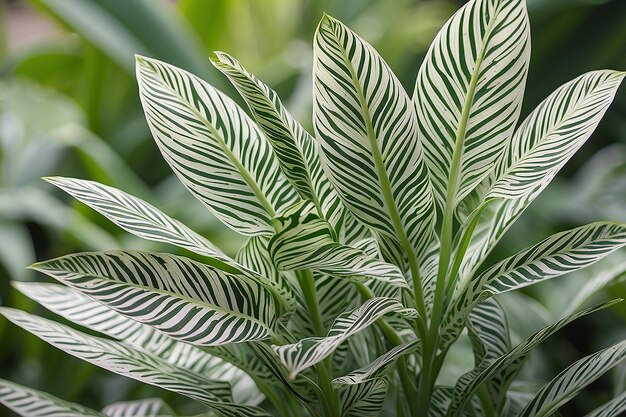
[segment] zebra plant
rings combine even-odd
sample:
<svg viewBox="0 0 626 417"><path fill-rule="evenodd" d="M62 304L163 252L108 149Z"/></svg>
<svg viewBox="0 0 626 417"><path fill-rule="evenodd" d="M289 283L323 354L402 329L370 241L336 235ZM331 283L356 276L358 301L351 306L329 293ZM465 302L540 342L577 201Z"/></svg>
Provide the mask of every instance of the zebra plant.
<svg viewBox="0 0 626 417"><path fill-rule="evenodd" d="M529 25L524 0L471 0L442 27L419 70L411 98L376 49L333 17L323 16L314 38L313 136L293 118L275 93L227 53L217 52L212 63L233 83L249 107L250 115L228 97L191 73L151 58L137 56L137 76L142 104L157 146L182 183L217 218L248 239L233 260L208 240L148 203L109 186L85 180L54 177L47 180L136 236L175 245L197 254L195 258L132 250L78 253L32 265L64 285L16 282L15 288L65 319L107 336L102 338L16 309L2 308L1 313L9 320L68 353L116 373L186 396L203 406L207 416L263 416L360 417L381 415L416 416L547 416L626 357L626 340L579 360L531 395L518 396L512 388L531 349L573 320L609 307L619 299L577 310L512 346L506 317L497 295L585 268L626 244L626 225L602 221L559 233L493 265L483 265L487 256L508 229L594 131L626 73L607 70L589 72L558 88L518 125L530 53ZM0 401L23 416L174 416L174 410L157 398L120 403L95 411L7 381L1 381ZM460 340L470 341L475 363L450 386L440 383L450 349ZM620 395L588 416L616 416L626 409L626 396Z"/></svg>

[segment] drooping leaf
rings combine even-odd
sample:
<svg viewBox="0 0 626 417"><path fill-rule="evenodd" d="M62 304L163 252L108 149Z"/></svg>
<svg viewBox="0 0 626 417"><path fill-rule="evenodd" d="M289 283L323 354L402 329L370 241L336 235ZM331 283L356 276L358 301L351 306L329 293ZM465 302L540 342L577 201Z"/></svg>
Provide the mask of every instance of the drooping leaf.
<svg viewBox="0 0 626 417"><path fill-rule="evenodd" d="M524 0L472 0L459 10L442 28L432 44L418 73L414 97L419 121L420 136L438 202L443 205L447 192L454 193L452 203L456 205L478 185L489 173L500 156L508 138L512 133L519 116L530 55L530 39L528 19ZM451 167L455 165L454 158L458 159L458 172L451 172ZM448 184L453 182L457 184L455 189L448 191Z"/></svg>
<svg viewBox="0 0 626 417"><path fill-rule="evenodd" d="M418 341L411 341L397 346L391 349L384 354L375 359L373 362L359 369L353 371L346 375L333 379L333 385L336 389L344 386L360 384L369 381L385 372L389 367L393 365L397 359L403 355L410 353L416 350L418 346Z"/></svg>
<svg viewBox="0 0 626 417"><path fill-rule="evenodd" d="M269 337L276 320L276 311L271 293L258 283L183 257L137 251L111 251L69 255L33 265L34 268L95 299L123 315L153 327L176 339L198 345L208 346L264 339Z"/></svg>
<svg viewBox="0 0 626 417"><path fill-rule="evenodd" d="M363 282L370 277L375 278L393 286L406 287L406 280L397 266L379 260L369 256L363 251L337 242L330 224L313 213L303 215L298 211L291 216L280 218L281 230L269 242L269 252L278 270L296 270L311 269L335 276L352 277Z"/></svg>
<svg viewBox="0 0 626 417"><path fill-rule="evenodd" d="M157 417L161 416L168 417L177 416L169 405L159 398L149 398L140 400L119 402L109 405L102 409L102 413L109 417Z"/></svg>
<svg viewBox="0 0 626 417"><path fill-rule="evenodd" d="M204 256L213 264L232 273L238 272L260 283L275 294L284 305L286 312L292 311L293 305L293 300L288 288L280 281L265 278L252 270L236 262L227 256L218 248L205 238L193 231L177 220L173 219L155 207L140 199L117 189L96 182L70 178L54 177L45 179L95 210L123 229L139 237L150 240L172 244Z"/></svg>
<svg viewBox="0 0 626 417"><path fill-rule="evenodd" d="M346 207L360 220L381 234L421 256L431 238L431 231L435 216L428 172L422 157L422 150L417 135L417 120L409 98L396 77L374 48L338 21L328 16L324 16L315 35L314 46L314 125L320 145L320 156L324 170Z"/></svg>
<svg viewBox="0 0 626 417"><path fill-rule="evenodd" d="M164 157L184 185L217 217L234 230L245 235L267 235L273 232L271 220L277 212L297 201L297 193L282 173L271 148L254 122L228 97L194 75L168 64L144 57L137 57L137 75L141 100L152 134Z"/></svg>
<svg viewBox="0 0 626 417"><path fill-rule="evenodd" d="M211 60L214 66L227 76L245 100L264 134L271 143L285 175L298 191L303 198L312 201L321 211L323 218L333 225L337 224L344 208L338 198L336 193L323 173L319 160L319 156L314 138L297 122L284 106L275 91L270 88L243 67L239 61L224 52L215 52L216 58Z"/></svg>
<svg viewBox="0 0 626 417"><path fill-rule="evenodd" d="M370 299L357 309L344 313L336 319L326 337L313 337L305 339L293 344L278 346L274 345L273 348L289 371L291 380L300 372L318 363L333 353L342 342L352 335L366 328L387 313L396 312L415 318L416 314L415 310L407 309L399 302L394 299L380 297Z"/></svg>
<svg viewBox="0 0 626 417"><path fill-rule="evenodd" d="M341 406L341 415L345 417L374 417L379 415L383 406L384 402L386 398L389 384L385 378L377 378L355 385L349 385L339 391L339 395Z"/></svg>
<svg viewBox="0 0 626 417"><path fill-rule="evenodd" d="M493 295L517 289L581 269L594 263L616 250L626 245L626 226L616 223L598 222L556 234L494 265L475 279L458 295L445 319L440 332L444 345L448 345L457 338L471 309L481 301Z"/></svg>
<svg viewBox="0 0 626 417"><path fill-rule="evenodd" d="M31 299L36 301L48 309L74 323L124 342L136 348L153 354L177 366L206 376L212 379L228 382L231 384L234 399L240 403L255 405L260 402L261 394L254 388L254 384L244 372L222 359L224 355L214 356L192 345L174 340L154 328L126 317L82 294L63 285L43 283L14 282L14 287Z"/></svg>
<svg viewBox="0 0 626 417"><path fill-rule="evenodd" d="M517 417L540 417L551 416L562 405L578 394L583 388L597 379L610 369L626 359L626 340L616 344L579 360L571 365L541 389L533 399L521 412Z"/></svg>
<svg viewBox="0 0 626 417"><path fill-rule="evenodd" d="M0 403L1 403L18 414L25 417L47 417L52 416L75 417L83 417L87 416L98 417L106 417L101 413L83 406L65 401L46 393L22 386L6 380L0 379Z"/></svg>
<svg viewBox="0 0 626 417"><path fill-rule="evenodd" d="M550 325L543 328L521 342L510 351L491 362L486 366L478 371L469 373L462 376L455 385L451 402L447 412L447 417L455 417L459 415L463 409L464 405L470 400L480 385L497 375L518 361L527 354L532 349L564 326L581 317L601 310L615 304L621 300L613 300L608 302L596 305L565 317Z"/></svg>

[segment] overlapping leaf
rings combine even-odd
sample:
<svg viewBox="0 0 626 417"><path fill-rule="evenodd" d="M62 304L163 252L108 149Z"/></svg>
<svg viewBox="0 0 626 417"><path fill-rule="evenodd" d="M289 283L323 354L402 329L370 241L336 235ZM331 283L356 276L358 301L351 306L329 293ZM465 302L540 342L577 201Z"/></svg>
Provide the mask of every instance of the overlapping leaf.
<svg viewBox="0 0 626 417"><path fill-rule="evenodd" d="M552 324L543 328L526 339L516 346L510 351L494 360L487 366L479 372L466 374L461 377L454 388L452 400L448 408L447 416L458 416L461 412L464 406L472 397L480 385L502 372L525 356L529 351L560 329L578 318L595 312L613 305L621 300L615 300L608 302L596 305L567 316Z"/></svg>
<svg viewBox="0 0 626 417"><path fill-rule="evenodd" d="M608 402L597 408L591 412L585 415L584 417L618 417L623 414L626 410L626 391L609 402Z"/></svg>
<svg viewBox="0 0 626 417"><path fill-rule="evenodd" d="M359 277L361 281L366 281L368 277L372 277L394 286L406 287L407 283L402 273L395 265L383 262L375 258L369 256L363 251L337 242L331 224L311 213L300 218L297 212L295 217L291 217L282 221L282 230L275 235L269 242L269 252L277 268L281 270L296 270L311 269L336 276Z"/></svg>
<svg viewBox="0 0 626 417"><path fill-rule="evenodd" d="M137 251L113 251L76 254L58 258L33 266L38 270L49 275L110 307L119 313L140 322L154 327L172 337L189 343L207 346L263 339L268 338L276 319L276 311L271 293L258 283L183 257Z"/></svg>
<svg viewBox="0 0 626 417"><path fill-rule="evenodd" d="M626 245L626 226L616 223L598 222L556 234L494 265L479 276L459 294L445 319L440 332L444 345L448 345L458 337L469 313L476 304L492 295L516 289L575 271L590 265L618 249Z"/></svg>
<svg viewBox="0 0 626 417"><path fill-rule="evenodd" d="M345 417L376 417L380 413L386 398L389 384L385 378L378 378L355 385L350 385L339 391L341 407L341 415Z"/></svg>
<svg viewBox="0 0 626 417"><path fill-rule="evenodd" d="M520 413L517 417L544 417L553 415L559 407L571 399L586 386L594 381L626 358L626 340L618 343L579 360L570 366L542 388L531 401Z"/></svg>
<svg viewBox="0 0 626 417"><path fill-rule="evenodd" d="M65 401L46 393L29 388L1 379L0 380L0 402L8 408L23 416L34 417L48 417L52 416L75 417L106 417L101 413L83 406Z"/></svg>
<svg viewBox="0 0 626 417"><path fill-rule="evenodd" d="M530 55L530 39L528 19L524 0L472 0L459 10L442 28L432 44L418 73L414 97L419 122L420 134L437 199L443 206L447 192L454 193L451 203L456 204L487 176L500 155L517 122L521 105ZM458 172L451 172L451 167L458 166Z"/></svg>
<svg viewBox="0 0 626 417"><path fill-rule="evenodd" d="M285 207L296 202L298 195L281 171L271 148L254 122L228 97L197 77L183 70L153 59L137 57L137 74L140 96L151 132L164 157L185 186L222 221L234 230L245 235L272 234L271 218Z"/></svg>
<svg viewBox="0 0 626 417"><path fill-rule="evenodd" d="M344 203L357 218L380 233L406 246L420 256L430 240L434 214L430 183L427 169L422 159L422 150L417 135L417 122L412 104L397 78L373 47L336 20L325 15L318 28L314 42L314 125L320 145L320 156L324 170Z"/></svg>
<svg viewBox="0 0 626 417"><path fill-rule="evenodd" d="M15 282L14 286L21 292L50 310L72 322L126 343L134 347L151 353L175 365L217 380L229 382L232 388L233 396L240 403L255 405L259 403L262 396L254 387L253 381L242 371L223 359L203 351L192 345L174 340L154 328L130 319L80 293L62 285L42 283Z"/></svg>
<svg viewBox="0 0 626 417"><path fill-rule="evenodd" d="M469 277L507 230L571 157L586 141L594 130L610 104L625 74L606 70L587 73L560 87L547 98L532 112L515 133L507 146L494 174L482 186L476 201L480 201L485 198L494 199L480 219L466 259L461 269L461 275Z"/></svg>
<svg viewBox="0 0 626 417"><path fill-rule="evenodd" d="M343 211L343 206L338 199L336 193L323 173L319 160L319 156L314 139L293 117L284 106L275 91L270 88L247 70L233 57L223 52L215 52L217 59L212 59L213 65L228 77L247 103L260 127L272 145L281 166L285 175L298 191L303 198L314 202L329 223L336 225Z"/></svg>
<svg viewBox="0 0 626 417"><path fill-rule="evenodd" d="M398 358L404 355L416 350L418 346L418 340L404 343L393 348L377 358L369 364L359 369L353 371L346 375L333 379L333 385L336 389L344 386L360 384L372 380L385 372L389 367L393 365Z"/></svg>
<svg viewBox="0 0 626 417"><path fill-rule="evenodd" d="M366 328L387 313L396 312L415 318L416 314L414 310L406 309L401 303L394 299L380 297L368 300L360 307L337 317L326 337L313 337L305 339L293 344L272 347L289 370L291 379L302 371L318 363L333 353L334 350L350 336Z"/></svg>

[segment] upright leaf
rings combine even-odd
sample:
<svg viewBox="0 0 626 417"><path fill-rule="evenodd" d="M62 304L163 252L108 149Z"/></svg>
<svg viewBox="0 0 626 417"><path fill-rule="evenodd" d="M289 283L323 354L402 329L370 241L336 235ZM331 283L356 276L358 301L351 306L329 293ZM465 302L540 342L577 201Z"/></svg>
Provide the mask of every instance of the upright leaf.
<svg viewBox="0 0 626 417"><path fill-rule="evenodd" d="M414 97L419 123L420 133L437 200L443 206L447 192L454 193L451 203L456 205L489 174L500 155L517 122L519 116L530 55L530 39L528 19L524 0L472 0L459 10L442 28L432 44L418 73ZM458 171L450 171L453 165Z"/></svg>
<svg viewBox="0 0 626 417"><path fill-rule="evenodd" d="M520 413L517 417L541 417L550 416L557 411L559 407L575 396L585 387L597 379L626 358L626 341L623 341L579 360L570 366L542 388L531 401Z"/></svg>
<svg viewBox="0 0 626 417"><path fill-rule="evenodd" d="M197 77L183 70L153 59L137 57L137 75L141 100L152 134L164 157L182 182L213 214L234 230L245 235L265 235L273 232L271 219L285 207L296 202L298 195L282 173L271 148L254 122L228 97Z"/></svg>
<svg viewBox="0 0 626 417"><path fill-rule="evenodd" d="M0 380L0 403L1 403L18 414L27 417L47 417L52 416L75 417L106 417L101 413L83 406L65 401L46 393L29 388L1 379Z"/></svg>
<svg viewBox="0 0 626 417"><path fill-rule="evenodd" d="M422 159L422 150L417 135L417 122L412 104L395 75L374 48L338 21L325 15L318 28L314 42L314 125L320 145L320 156L324 170L344 203L357 218L377 231L403 245L420 256L430 240L434 214L428 171Z"/></svg>
<svg viewBox="0 0 626 417"><path fill-rule="evenodd" d="M275 323L275 308L271 294L258 283L183 257L137 251L113 251L69 255L33 265L34 268L62 282L110 307L119 313L142 323L152 326L174 338L193 344L208 346L268 338Z"/></svg>
<svg viewBox="0 0 626 417"><path fill-rule="evenodd" d="M336 193L324 175L319 160L319 156L316 144L313 138L293 117L284 106L275 91L270 88L243 67L239 61L224 52L215 52L216 59L212 59L213 65L228 77L247 103L260 127L272 145L281 166L285 175L298 191L302 198L312 201L320 210L324 218L332 224L336 224L342 214L343 206L338 199Z"/></svg>
<svg viewBox="0 0 626 417"><path fill-rule="evenodd" d="M623 414L626 410L626 390L625 392L587 414L583 417L618 417Z"/></svg>
<svg viewBox="0 0 626 417"><path fill-rule="evenodd" d="M339 391L339 395L341 404L341 415L344 417L375 417L379 415L381 411L386 398L389 384L385 378L378 378L355 385L350 385Z"/></svg>

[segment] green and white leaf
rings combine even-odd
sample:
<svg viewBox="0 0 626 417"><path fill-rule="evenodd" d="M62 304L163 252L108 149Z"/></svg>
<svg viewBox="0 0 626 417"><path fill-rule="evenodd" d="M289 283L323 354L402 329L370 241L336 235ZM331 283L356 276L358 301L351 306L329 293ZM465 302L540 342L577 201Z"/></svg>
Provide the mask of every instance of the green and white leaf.
<svg viewBox="0 0 626 417"><path fill-rule="evenodd" d="M435 215L428 172L423 159L414 109L408 96L395 75L374 48L338 21L325 15L320 23L314 39L314 125L320 148L320 157L324 170L346 207L361 221L420 257L430 242Z"/></svg>
<svg viewBox="0 0 626 417"><path fill-rule="evenodd" d="M527 118L513 136L496 167L494 174L481 185L476 200L480 202L486 197L494 199L480 219L461 269L461 276L469 279L483 260L508 229L572 156L586 141L594 130L611 102L625 74L613 71L605 70L587 73L571 81L558 89L542 102Z"/></svg>
<svg viewBox="0 0 626 417"><path fill-rule="evenodd" d="M415 351L418 347L419 341L412 341L404 343L393 348L377 358L369 364L359 369L353 371L346 375L333 379L333 385L336 389L350 385L360 384L371 380L385 373L395 362L401 356Z"/></svg>
<svg viewBox="0 0 626 417"><path fill-rule="evenodd" d="M313 269L323 273L341 277L351 277L362 282L367 281L371 277L396 287L407 287L407 282L398 267L369 256L363 251L337 242L331 224L311 213L307 215L278 219L281 223L281 230L270 240L268 250L278 270L294 270Z"/></svg>
<svg viewBox="0 0 626 417"><path fill-rule="evenodd" d="M166 389L199 401L223 415L235 417L244 416L267 416L268 414L258 408L233 404L228 383L209 379L199 374L171 364L151 354L137 350L123 343L87 335L55 322L25 313L16 309L1 308L0 312L12 322L67 353L115 373Z"/></svg>
<svg viewBox="0 0 626 417"><path fill-rule="evenodd" d="M290 379L294 379L298 373L318 363L330 355L350 336L364 329L386 314L396 312L412 318L416 317L415 310L405 308L400 302L394 299L380 297L368 300L358 308L340 315L332 325L326 337L313 337L304 339L296 343L281 346L273 345L273 348L289 371Z"/></svg>
<svg viewBox="0 0 626 417"><path fill-rule="evenodd" d="M148 352L161 358L176 366L204 375L212 379L231 383L233 397L237 403L253 405L259 404L263 398L248 375L223 359L203 351L192 345L177 341L152 327L130 319L82 294L63 285L43 283L13 282L14 287L28 297L36 301L48 309L73 323L124 342L138 349Z"/></svg>
<svg viewBox="0 0 626 417"><path fill-rule="evenodd" d="M275 214L298 200L298 194L283 174L271 148L256 125L234 101L199 78L183 70L157 60L138 56L136 65L140 96L151 132L164 157L184 185L219 219L234 230L247 236L273 234L272 220Z"/></svg>
<svg viewBox="0 0 626 417"><path fill-rule="evenodd" d="M478 373L469 373L462 376L455 385L451 402L447 412L447 417L454 417L459 416L465 404L470 401L473 395L480 386L482 384L501 373L508 368L515 365L520 359L525 357L534 347L545 340L557 331L578 318L598 311L611 306L622 300L617 299L590 307L565 317L550 325L543 328L524 340L507 353L494 360Z"/></svg>
<svg viewBox="0 0 626 417"><path fill-rule="evenodd" d="M349 385L339 391L339 395L341 406L341 416L346 417L376 417L380 413L387 395L389 384L385 378L376 378L359 384L353 385Z"/></svg>
<svg viewBox="0 0 626 417"><path fill-rule="evenodd" d="M623 414L626 410L626 390L625 392L587 414L583 417L618 417Z"/></svg>
<svg viewBox="0 0 626 417"><path fill-rule="evenodd" d="M456 205L466 196L489 174L500 155L518 120L523 94L530 55L530 37L528 19L524 0L472 0L459 10L442 28L432 44L418 73L414 97L419 123L420 137L430 172L437 201L443 206L448 192L454 193L450 202ZM456 171L451 171L451 167L458 167Z"/></svg>
<svg viewBox="0 0 626 417"><path fill-rule="evenodd" d="M19 385L12 382L0 379L0 403L21 416L28 417L48 417L52 416L75 417L105 417L105 415L99 412L77 404L65 401L46 393Z"/></svg>
<svg viewBox="0 0 626 417"><path fill-rule="evenodd" d="M176 414L171 407L160 398L150 398L141 400L119 402L111 404L102 409L102 413L109 417L157 417L161 416L168 417L176 416Z"/></svg>
<svg viewBox="0 0 626 417"><path fill-rule="evenodd" d="M319 159L319 155L314 138L297 122L284 106L275 91L274 91L243 67L239 61L224 52L215 52L216 58L211 59L214 66L230 79L248 105L265 136L272 145L278 161L286 177L298 191L303 199L312 201L320 211L322 217L335 226L343 212L344 208L323 172Z"/></svg>
<svg viewBox="0 0 626 417"><path fill-rule="evenodd" d="M183 257L137 251L111 251L69 255L33 265L34 268L95 299L127 317L153 327L176 339L198 345L208 346L264 339L269 337L276 320L276 310L271 293L256 282Z"/></svg>
<svg viewBox="0 0 626 417"><path fill-rule="evenodd" d="M562 405L574 397L585 387L597 379L610 369L626 359L626 341L623 341L579 360L570 366L542 388L526 407L521 412L517 417L544 417L553 415L558 409Z"/></svg>
<svg viewBox="0 0 626 417"><path fill-rule="evenodd" d="M444 346L449 345L458 337L472 308L481 301L493 295L513 290L537 283L581 269L594 263L616 250L626 245L626 226L617 223L598 222L556 234L496 264L488 269L461 291L455 300L444 320L440 333Z"/></svg>

